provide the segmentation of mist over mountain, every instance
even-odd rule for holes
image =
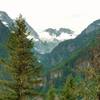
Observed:
[[[43,61],[44,66],[49,67],[54,66],[59,63],[59,64],[63,62],[64,61],[66,61],[67,62],[70,57],[72,57],[74,54],[72,54],[80,51],[80,53],[76,55],[80,55],[78,58],[80,58],[82,57],[81,54],[84,50],[84,52],[87,52],[87,48],[90,48],[91,45],[93,45],[93,41],[97,39],[96,38],[97,34],[100,34],[100,20],[97,20],[95,21],[89,25],[88,26],[88,27],[83,30],[80,34],[81,35],[79,35],[74,39],[66,40],[60,43],[59,45],[55,47],[51,53],[46,54],[39,56],[41,61],[42,63]],[[76,57],[75,59],[74,57],[74,62],[76,58],[77,59],[77,56],[75,55]],[[86,51],[85,49],[86,47]],[[82,52],[81,51],[82,49]]]
[[[71,35],[70,34],[74,34],[73,33],[73,31],[69,29],[63,28],[61,28],[57,31],[55,28],[54,31],[50,31],[54,29],[49,28],[44,31],[47,31],[49,34],[50,38],[45,39],[45,40],[40,37],[39,34],[40,33],[37,33],[26,21],[26,24],[28,32],[30,32],[30,36],[27,38],[31,39],[32,37],[35,43],[34,46],[35,44],[35,51],[38,53],[42,54],[49,53],[61,42],[68,39],[66,35],[66,38],[65,38],[61,40],[59,39],[61,34],[63,33],[68,34],[70,35],[68,36],[70,36],[71,39]],[[5,27],[9,28],[10,31],[12,27],[15,20],[10,18],[6,12],[0,11],[0,20]],[[45,34],[42,34],[41,32],[41,34],[45,36]],[[55,34],[56,37],[54,37]]]

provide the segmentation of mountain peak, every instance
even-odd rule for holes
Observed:
[[[4,25],[5,23],[5,27],[6,25],[7,27],[12,25],[13,21],[8,15],[6,12],[2,11],[0,11],[0,20],[1,20]]]
[[[67,28],[59,28],[58,30],[53,28],[49,28],[44,31],[47,32],[51,35],[54,35],[58,37],[59,36],[63,33],[67,34],[71,34],[75,33],[71,30]]]
[[[100,19],[96,20],[91,24],[98,24],[99,23],[100,25]]]
[[[97,20],[93,22],[89,25],[88,26],[84,31],[86,32],[82,32],[86,34],[87,34],[91,32],[99,29],[100,27],[100,19]]]
[[[7,15],[7,13],[3,11],[0,11],[0,15]]]
[[[0,11],[0,19],[1,19],[5,20],[3,19],[9,17],[11,19],[6,12],[2,11]]]

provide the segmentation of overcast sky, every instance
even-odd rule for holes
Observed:
[[[69,28],[73,30],[77,33],[79,33],[89,24],[95,20],[99,19],[100,17],[100,0],[0,0],[0,10],[2,11],[6,11],[9,15],[12,18],[16,18],[19,14],[20,13],[24,16],[30,25],[38,32],[40,32],[45,29],[49,27],[57,28],[62,27],[64,27]]]

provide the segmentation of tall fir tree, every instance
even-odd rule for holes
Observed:
[[[46,100],[55,100],[57,95],[56,94],[56,89],[52,86],[51,86],[48,91],[47,94]]]
[[[97,77],[98,77],[95,71],[95,68],[91,66],[86,66],[88,67],[79,67],[78,70],[79,71],[78,74],[79,75],[81,76],[81,79],[78,86],[79,91],[79,95],[82,99],[87,100],[99,100],[97,96],[98,87],[99,83],[98,84]]]
[[[61,92],[61,95],[60,100],[77,100],[78,98],[78,94],[79,90],[78,89],[78,85],[75,79],[72,75],[69,75],[67,78],[66,82]]]
[[[1,92],[0,90],[0,100],[31,100],[28,98],[32,97],[33,98],[36,93],[35,94],[34,87],[35,89],[34,85],[36,82],[40,74],[41,69],[41,65],[38,62],[32,51],[33,46],[34,48],[33,40],[30,40],[26,37],[30,34],[27,31],[26,24],[25,26],[25,21],[22,17],[21,14],[18,19],[17,18],[15,24],[14,29],[11,33],[10,37],[8,41],[7,46],[9,53],[9,57],[8,61],[1,60],[2,64],[3,62],[6,69],[9,74],[10,78],[9,80],[0,80],[0,86],[2,83],[3,88]]]

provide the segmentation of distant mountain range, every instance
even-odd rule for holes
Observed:
[[[33,38],[35,43],[35,51],[38,53],[42,54],[49,53],[61,42],[63,42],[57,39],[53,39],[53,41],[46,40],[44,41],[40,38],[39,34],[26,22],[26,25],[29,33],[30,32],[31,33],[29,37],[27,38]],[[0,11],[0,19],[1,23],[6,27],[4,28],[8,28],[10,31],[15,20],[11,19],[6,12]],[[72,30],[64,28],[60,28],[58,32],[55,28],[54,32],[52,28],[47,28],[49,29],[44,30],[48,32],[46,33],[50,33],[48,34],[53,37],[52,35],[55,34],[58,38],[59,36],[59,35],[63,34],[61,33],[69,34],[73,32]],[[67,38],[66,39],[67,41]]]
[[[85,57],[89,55],[89,53],[87,53],[89,48],[91,48],[93,45],[97,35],[100,34],[100,20],[97,20],[95,21],[88,26],[87,28],[82,31],[80,35],[79,35],[74,39],[66,40],[62,42],[57,46],[55,47],[51,53],[49,53],[42,55],[39,56],[40,61],[44,64],[45,67],[51,68],[51,66],[53,67],[62,66],[64,62],[69,63],[71,62],[71,65],[73,61],[75,64],[75,61],[81,58],[83,57],[81,56],[85,56]]]
[[[97,20],[92,23],[79,34],[76,38],[67,40],[67,38],[63,41],[58,40],[56,37],[58,37],[63,33],[68,34],[73,36],[73,34],[74,34],[72,30],[65,28],[59,28],[58,30],[53,28],[49,28],[44,30],[46,32],[54,38],[51,40],[53,41],[45,40],[45,41],[41,39],[38,33],[26,22],[26,23],[28,30],[29,31],[31,32],[30,36],[27,38],[34,38],[35,45],[35,49],[34,49],[37,56],[38,56],[38,60],[43,64],[45,68],[49,69],[50,68],[54,68],[59,66],[60,67],[65,66],[69,64],[73,64],[72,65],[76,63],[78,59],[82,58],[84,56],[87,60],[89,54],[87,53],[89,48],[91,48],[93,45],[97,35],[100,34],[100,20]],[[7,52],[5,46],[6,43],[9,36],[10,32],[12,28],[12,24],[14,23],[14,19],[13,21],[5,12],[0,12],[0,57],[4,57],[7,56]],[[55,39],[54,37],[52,36],[55,36]]]

